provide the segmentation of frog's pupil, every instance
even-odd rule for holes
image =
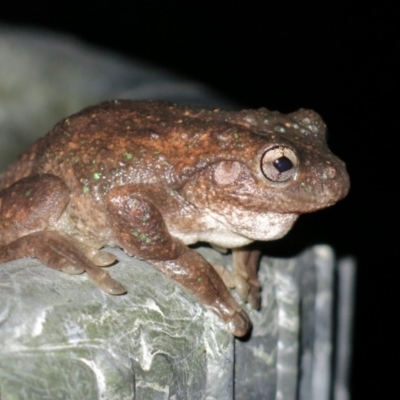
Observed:
[[[284,156],[283,156],[281,157],[280,157],[273,162],[274,167],[278,170],[279,173],[282,173],[287,171],[293,168],[293,164],[291,160],[288,158]]]

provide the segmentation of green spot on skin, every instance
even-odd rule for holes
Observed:
[[[160,154],[160,151],[155,151],[152,153],[156,154]]]
[[[237,139],[239,138],[239,135],[235,132],[233,135],[234,138]]]
[[[125,152],[124,155],[128,160],[133,158],[133,155],[131,153],[127,152]]]
[[[96,160],[92,160],[92,164],[96,164]]]
[[[202,282],[202,278],[200,277],[196,279],[198,280],[197,281],[200,283]]]
[[[99,180],[101,176],[101,174],[97,172],[95,172],[93,173],[93,177],[95,180]]]
[[[306,185],[303,181],[300,185],[306,192],[311,193],[313,190],[312,186],[308,185]]]
[[[139,234],[138,234],[139,239],[143,242],[148,244],[152,242],[151,238],[150,238],[146,235],[143,233]],[[136,236],[137,236],[137,235],[133,235]]]
[[[83,193],[86,194],[90,192],[90,190],[88,186],[84,186],[83,189]]]
[[[281,133],[285,133],[285,128],[282,126],[275,126],[274,129],[274,131]]]
[[[25,196],[28,197],[31,195],[32,191],[31,189],[25,192]]]
[[[133,231],[132,234],[133,236],[138,237],[139,235],[140,234],[136,231]]]

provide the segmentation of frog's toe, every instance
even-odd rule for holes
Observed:
[[[212,264],[213,267],[226,286],[229,288],[233,288],[235,287],[235,283],[234,278],[232,272],[227,269],[222,265],[218,264]]]
[[[103,251],[99,251],[94,254],[93,254],[91,258],[94,264],[103,267],[109,266],[117,261],[117,257],[113,254],[108,252]]]
[[[109,294],[114,295],[121,295],[127,293],[127,291],[124,286],[117,281],[113,279],[110,276],[110,279],[105,282],[100,287],[103,291]]]
[[[260,286],[251,286],[250,289],[248,297],[248,303],[250,304],[253,309],[259,310],[261,305]]]
[[[247,280],[241,276],[235,273],[234,277],[235,287],[238,294],[241,300],[250,304],[252,308],[256,309],[260,309],[260,285],[258,280]]]
[[[102,269],[98,267],[94,268],[90,267],[91,268],[86,268],[86,271],[90,277],[100,288],[100,289],[109,294],[115,295],[119,295],[123,294],[127,292],[123,285],[118,282],[111,277],[107,272]]]
[[[63,272],[72,275],[76,275],[81,274],[86,270],[82,267],[77,265],[71,264],[67,264],[62,267],[59,269]]]
[[[234,286],[240,298],[245,302],[247,302],[249,294],[250,288],[248,283],[244,278],[237,274],[235,274],[233,280],[234,278]]]
[[[260,293],[261,287],[260,283],[257,278],[255,279],[251,279],[248,281],[249,287],[248,297],[247,300],[253,309],[259,310],[261,305],[261,297]]]
[[[242,310],[234,313],[231,318],[227,321],[227,325],[229,330],[234,336],[238,337],[242,337],[246,335],[250,332],[252,324],[247,314]]]

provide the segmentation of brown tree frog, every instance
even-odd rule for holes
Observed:
[[[102,268],[115,262],[115,255],[99,250],[105,245],[121,247],[128,255],[146,260],[192,293],[207,307],[220,317],[235,336],[243,336],[250,330],[251,324],[247,314],[231,295],[226,285],[236,287],[241,298],[258,309],[260,296],[257,275],[258,253],[247,249],[246,245],[254,241],[266,241],[280,238],[288,232],[299,215],[330,206],[345,196],[349,188],[349,180],[344,163],[330,152],[326,144],[324,123],[315,112],[304,109],[285,115],[265,109],[236,111],[210,110],[161,102],[117,100],[90,107],[60,122],[7,169],[0,178],[0,262],[26,257],[35,257],[51,268],[71,274],[86,273],[104,291],[111,294],[124,294],[126,289]],[[233,251],[234,270],[229,276],[211,265],[195,251],[187,246],[200,241]]]

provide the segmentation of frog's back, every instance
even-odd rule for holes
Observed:
[[[29,175],[40,173],[50,173],[66,179],[66,184],[87,184],[92,180],[101,181],[109,186],[130,183],[150,183],[157,179],[164,184],[171,187],[180,187],[193,173],[224,155],[232,155],[238,148],[237,139],[230,141],[216,137],[219,131],[236,138],[236,134],[230,131],[234,123],[228,122],[219,110],[208,110],[161,102],[122,100],[116,100],[89,107],[61,121],[45,136],[36,143],[0,177],[0,188],[6,187],[18,180]],[[251,150],[248,142],[241,150],[241,157],[247,157],[245,149]]]
[[[105,174],[118,169],[122,171],[126,165],[138,159],[144,161],[145,154],[152,147],[149,142],[153,141],[156,148],[158,142],[162,142],[165,149],[165,137],[170,131],[162,127],[171,124],[164,122],[172,117],[168,114],[166,103],[142,101],[119,100],[106,102],[94,106],[88,107],[73,115],[60,121],[52,130],[34,144],[12,164],[8,167],[0,177],[0,190],[27,176],[39,173],[50,173],[63,177],[70,171],[75,170],[87,176],[87,169],[94,173],[101,170]],[[153,154],[157,153],[157,149],[153,148]]]

